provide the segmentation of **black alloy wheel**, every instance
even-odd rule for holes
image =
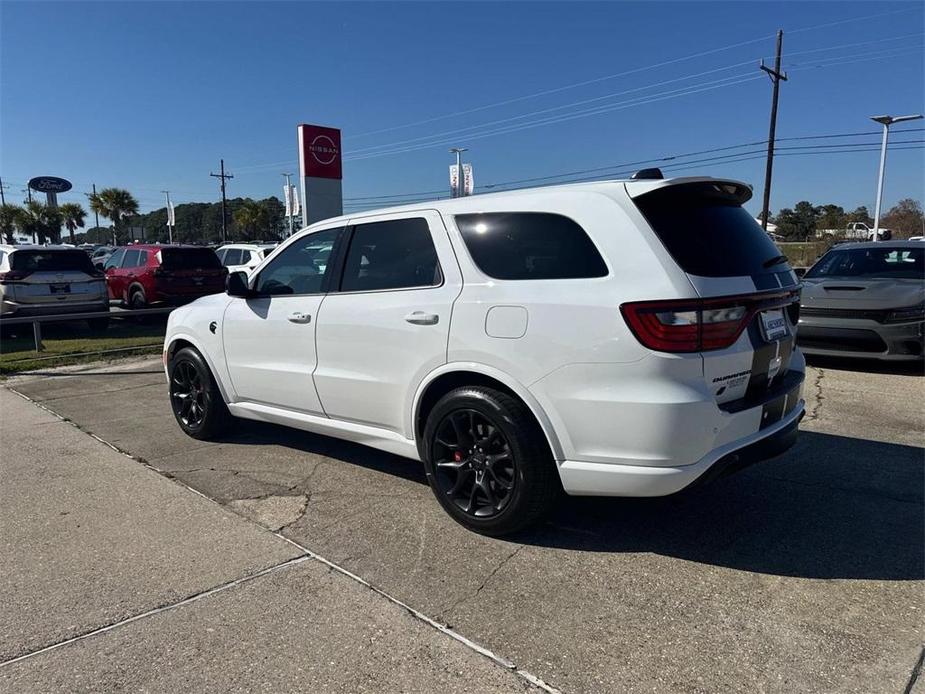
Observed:
[[[175,415],[182,425],[194,429],[201,427],[206,415],[209,404],[209,393],[203,378],[194,364],[189,361],[180,361],[173,369],[170,384],[170,396],[173,409]]]
[[[460,409],[447,414],[438,425],[432,447],[436,481],[439,490],[465,514],[478,518],[490,518],[501,513],[512,499],[517,483],[517,464],[510,444],[498,425],[487,416],[473,409]]]

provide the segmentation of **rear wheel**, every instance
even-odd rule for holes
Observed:
[[[147,301],[143,290],[139,288],[134,288],[129,295],[128,308],[134,310],[147,308]]]
[[[503,535],[515,532],[535,523],[552,508],[561,488],[556,471],[542,432],[524,403],[505,393],[486,387],[461,387],[450,392],[439,401],[428,416],[424,434],[426,446],[425,467],[429,483],[440,504],[457,522],[474,531],[488,535]]]
[[[179,425],[186,434],[194,438],[206,440],[214,437],[226,430],[232,418],[214,378],[201,355],[195,349],[189,347],[179,350],[169,363],[169,391],[172,410]]]

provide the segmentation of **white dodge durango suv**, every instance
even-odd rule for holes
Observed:
[[[354,441],[422,461],[436,498],[453,518],[477,532],[499,535],[522,529],[554,506],[558,495],[662,496],[785,450],[793,444],[804,409],[801,393],[806,363],[793,342],[799,307],[799,284],[784,257],[741,205],[752,195],[745,183],[701,177],[666,179],[652,169],[632,179],[505,192],[348,215],[314,224],[286,241],[249,274],[229,274],[226,294],[206,297],[171,313],[163,352],[171,404],[181,429],[197,438],[213,437],[234,417],[268,421]]]

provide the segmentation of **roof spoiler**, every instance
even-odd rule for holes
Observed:
[[[657,191],[665,191],[669,189],[679,194],[688,193],[700,196],[727,200],[743,204],[752,198],[753,192],[751,186],[739,181],[706,177],[691,177],[667,179],[655,178],[638,178],[634,177],[624,185],[630,198],[636,198]]]

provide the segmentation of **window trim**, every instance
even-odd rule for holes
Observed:
[[[503,210],[490,210],[468,211],[455,213],[450,216],[461,243],[474,270],[487,280],[495,282],[563,282],[586,281],[599,281],[606,280],[612,277],[614,273],[607,256],[601,249],[593,237],[582,224],[570,216],[559,212],[547,210],[517,209],[505,209]],[[510,279],[496,277],[485,272],[475,259],[457,222],[457,216],[478,215],[491,215],[494,214],[498,215],[515,214],[538,214],[561,217],[575,224],[583,233],[597,253],[604,266],[606,273],[602,275],[587,277],[531,278]]]
[[[414,215],[412,216],[402,216],[380,220],[362,221],[358,224],[350,224],[347,228],[342,252],[338,258],[335,268],[337,275],[337,280],[329,293],[347,295],[374,294],[440,289],[446,284],[446,278],[434,238],[434,231],[431,226],[430,221],[426,216]],[[347,257],[354,238],[357,227],[387,222],[411,220],[409,219],[419,219],[425,222],[435,254],[440,279],[439,283],[434,284],[392,288],[353,290],[343,290],[343,283]]]
[[[271,265],[277,259],[274,257],[249,278],[248,285],[253,295],[246,300],[261,299],[271,299],[275,297],[300,297],[321,296],[329,293],[331,282],[334,276],[338,274],[339,269],[336,263],[340,246],[342,246],[348,230],[348,225],[344,224],[317,229],[305,234],[293,236],[289,243],[280,245],[270,250],[278,257],[288,248],[301,240],[324,232],[337,230],[341,232],[335,241],[329,257],[332,272],[323,277],[321,289],[319,292],[292,294],[270,294],[257,292],[256,287],[260,277]],[[269,256],[264,256],[260,263],[266,262]]]

